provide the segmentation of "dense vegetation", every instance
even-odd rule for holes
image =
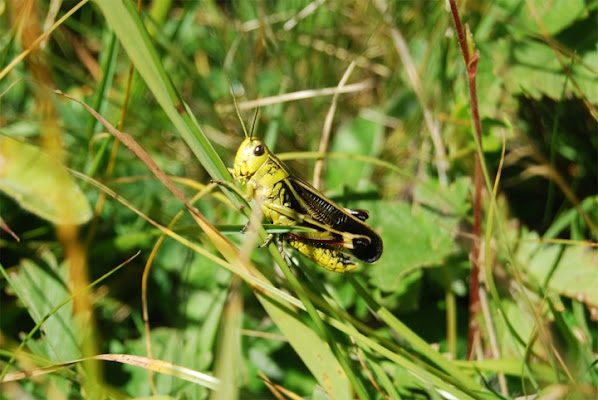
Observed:
[[[598,2],[590,0],[552,1],[532,0],[458,1],[462,29],[455,25],[457,16],[445,1],[154,1],[140,8],[131,0],[76,2],[13,0],[2,7],[0,79],[0,209],[3,228],[0,240],[0,357],[2,398],[249,398],[334,398],[494,399],[537,394],[542,398],[596,398],[598,382],[598,253],[595,246],[598,235]],[[344,207],[369,209],[368,224],[382,236],[385,246],[382,258],[346,274],[330,273],[286,247],[292,266],[286,264],[274,242],[258,249],[268,232],[262,228],[239,233],[252,212],[234,192],[210,184],[210,179],[231,179],[227,171],[244,136],[242,124],[263,140],[296,172]],[[478,93],[471,97],[468,71]]]

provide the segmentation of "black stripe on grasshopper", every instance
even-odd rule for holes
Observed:
[[[370,263],[377,261],[381,255],[383,250],[383,244],[379,235],[363,222],[370,215],[364,210],[354,210],[342,208],[322,194],[320,193],[307,182],[297,177],[290,176],[286,180],[292,187],[297,196],[301,200],[303,210],[314,219],[340,232],[358,235],[352,239],[352,248],[347,248],[347,251],[362,261]]]

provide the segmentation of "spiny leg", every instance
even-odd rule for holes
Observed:
[[[278,250],[284,260],[289,268],[291,268],[291,261],[290,259],[284,250],[284,244],[283,246],[284,241],[282,237],[282,235],[278,235],[277,239],[278,241]]]
[[[274,234],[270,233],[271,234],[268,234],[265,240],[262,244],[257,247],[259,248],[263,248],[267,246],[273,239],[274,238]]]

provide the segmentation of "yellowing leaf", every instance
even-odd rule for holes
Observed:
[[[35,146],[7,137],[1,137],[0,142],[0,190],[16,200],[21,207],[45,219],[57,224],[82,224],[89,220],[92,215],[91,209],[84,195],[74,181],[72,177],[59,161],[51,157]]]

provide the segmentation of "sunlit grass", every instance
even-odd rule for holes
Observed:
[[[64,3],[54,17],[50,5],[32,2],[1,15],[7,26],[0,69],[0,157],[1,217],[16,237],[2,236],[1,353],[4,397],[126,398],[156,395],[192,398],[388,398],[511,398],[528,395],[592,398],[596,393],[596,270],[596,137],[596,72],[590,67],[597,50],[577,40],[596,11],[574,2],[565,10],[523,1],[518,5],[470,3],[458,5],[480,56],[476,74],[483,142],[475,143],[467,78],[451,15],[441,2],[328,2],[153,2],[139,14],[133,1],[79,3],[79,11]],[[342,206],[369,210],[368,224],[383,237],[383,258],[345,275],[328,272],[288,249],[289,267],[274,242],[259,250],[267,232],[260,228],[237,234],[252,212],[234,192],[208,184],[211,179],[231,180],[227,170],[244,135],[230,92],[235,94],[244,124],[250,126],[256,107],[260,112],[253,131],[299,175],[314,183]],[[472,316],[468,305],[472,241],[482,246],[480,301]],[[486,175],[481,182],[481,236],[474,235],[474,154],[481,154]],[[90,208],[49,195],[50,190],[73,200],[81,190],[95,214],[90,222],[74,226]],[[23,156],[33,143],[43,155],[33,161]],[[44,177],[65,176],[53,184]]]

